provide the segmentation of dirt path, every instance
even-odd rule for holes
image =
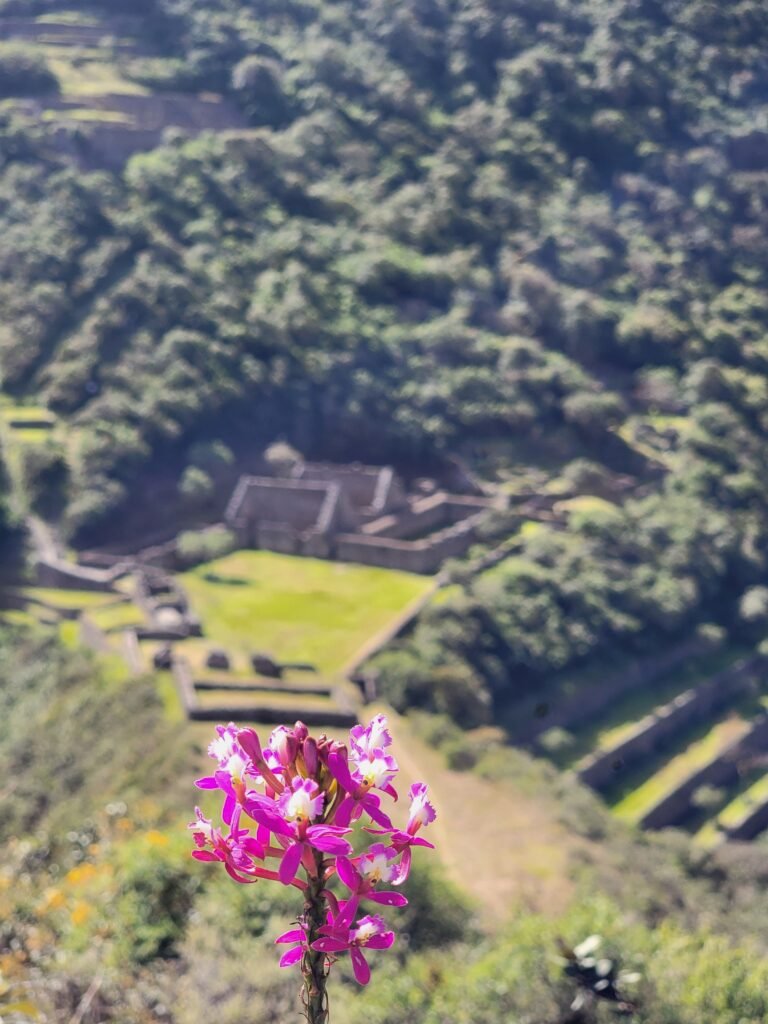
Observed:
[[[502,924],[517,906],[548,913],[559,913],[565,908],[574,889],[568,877],[569,858],[580,842],[558,822],[554,805],[519,792],[509,780],[496,782],[478,778],[472,774],[455,772],[446,767],[442,755],[414,736],[407,721],[382,708],[388,714],[396,747],[396,754],[404,779],[401,790],[404,796],[411,781],[428,781],[439,817],[430,828],[430,836],[450,877],[476,901],[482,922],[491,927]]]

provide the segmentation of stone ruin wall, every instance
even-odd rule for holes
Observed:
[[[476,538],[477,527],[488,511],[491,502],[484,498],[453,496],[441,492],[416,501],[413,505],[363,524],[359,532],[352,532],[361,524],[356,503],[348,497],[347,480],[355,481],[357,500],[383,499],[398,500],[406,495],[393,471],[343,468],[334,473],[331,466],[304,466],[291,482],[271,478],[241,477],[227,508],[226,519],[241,546],[267,549],[282,553],[328,558],[424,574],[435,573],[446,559],[464,555]]]
[[[298,467],[294,474],[295,479],[307,483],[340,484],[353,504],[361,509],[373,507],[377,498],[382,471],[366,467],[358,467],[352,466],[338,467],[328,464],[305,464]],[[390,507],[388,503],[385,507]]]
[[[243,491],[240,505],[237,511],[237,517],[256,521],[259,531],[267,525],[283,526],[299,530],[311,529],[317,523],[329,492],[325,486],[309,487],[295,487],[288,482],[272,481],[257,481],[255,477]]]
[[[115,581],[123,574],[123,567],[116,567],[112,570],[98,570],[57,559],[38,557],[34,567],[35,577],[37,585],[45,588],[90,590],[96,592],[115,592]]]

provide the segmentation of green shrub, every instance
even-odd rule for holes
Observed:
[[[58,80],[48,66],[43,56],[37,50],[20,44],[15,43],[0,45],[0,98],[35,96],[58,92],[59,86]]]
[[[176,559],[180,569],[186,569],[202,563],[208,562],[224,556],[235,550],[237,546],[237,538],[231,531],[223,529],[213,529],[200,531],[184,531],[177,537],[176,554]]]

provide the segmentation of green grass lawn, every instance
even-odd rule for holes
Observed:
[[[132,95],[147,95],[150,90],[124,77],[115,63],[110,60],[103,50],[93,48],[73,50],[67,50],[60,46],[48,45],[41,47],[51,71],[57,76],[62,94],[69,97],[86,96],[100,96],[113,94]]]
[[[101,629],[105,631],[122,629],[145,624],[145,617],[142,611],[134,604],[127,602],[112,603],[88,609],[88,617]]]
[[[683,735],[673,747],[665,751],[622,780],[621,788],[613,794],[613,809],[618,816],[629,822],[638,823],[657,802],[683,782],[692,772],[705,766],[730,745],[743,736],[751,727],[751,706],[739,705],[714,724],[701,725]]]
[[[22,589],[23,596],[37,599],[58,608],[71,609],[82,609],[100,607],[115,601],[115,597],[108,593],[93,591],[62,588],[50,588],[31,586]]]
[[[5,422],[18,421],[31,421],[35,422],[40,421],[47,421],[52,427],[55,423],[55,417],[44,406],[13,405],[11,404],[0,407],[0,416]]]
[[[82,122],[101,124],[109,123],[110,124],[134,125],[133,119],[126,114],[118,111],[93,108],[77,108],[64,111],[58,110],[48,110],[43,112],[42,120],[48,122],[56,122],[64,119]]]
[[[389,625],[406,606],[429,591],[433,584],[430,578],[388,570],[284,555],[261,551],[241,551],[198,567],[180,576],[180,581],[188,592],[193,610],[202,620],[208,646],[220,646],[233,652],[267,651],[280,661],[305,661],[315,664],[322,674],[338,673],[367,640]]]

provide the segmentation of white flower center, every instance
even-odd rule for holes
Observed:
[[[288,820],[311,820],[315,812],[315,799],[305,789],[300,789],[293,793],[287,802],[286,807],[285,815]]]
[[[378,788],[386,785],[389,781],[393,773],[392,769],[388,763],[383,758],[378,758],[370,761],[362,762],[359,766],[360,772],[364,780],[368,782],[371,786]]]
[[[368,940],[379,932],[379,927],[375,922],[370,921],[362,923],[356,930],[354,934],[356,942],[363,944],[365,944]]]
[[[391,873],[391,866],[386,854],[380,853],[370,857],[365,857],[361,865],[362,872],[365,877],[374,883],[383,880],[389,880]]]

